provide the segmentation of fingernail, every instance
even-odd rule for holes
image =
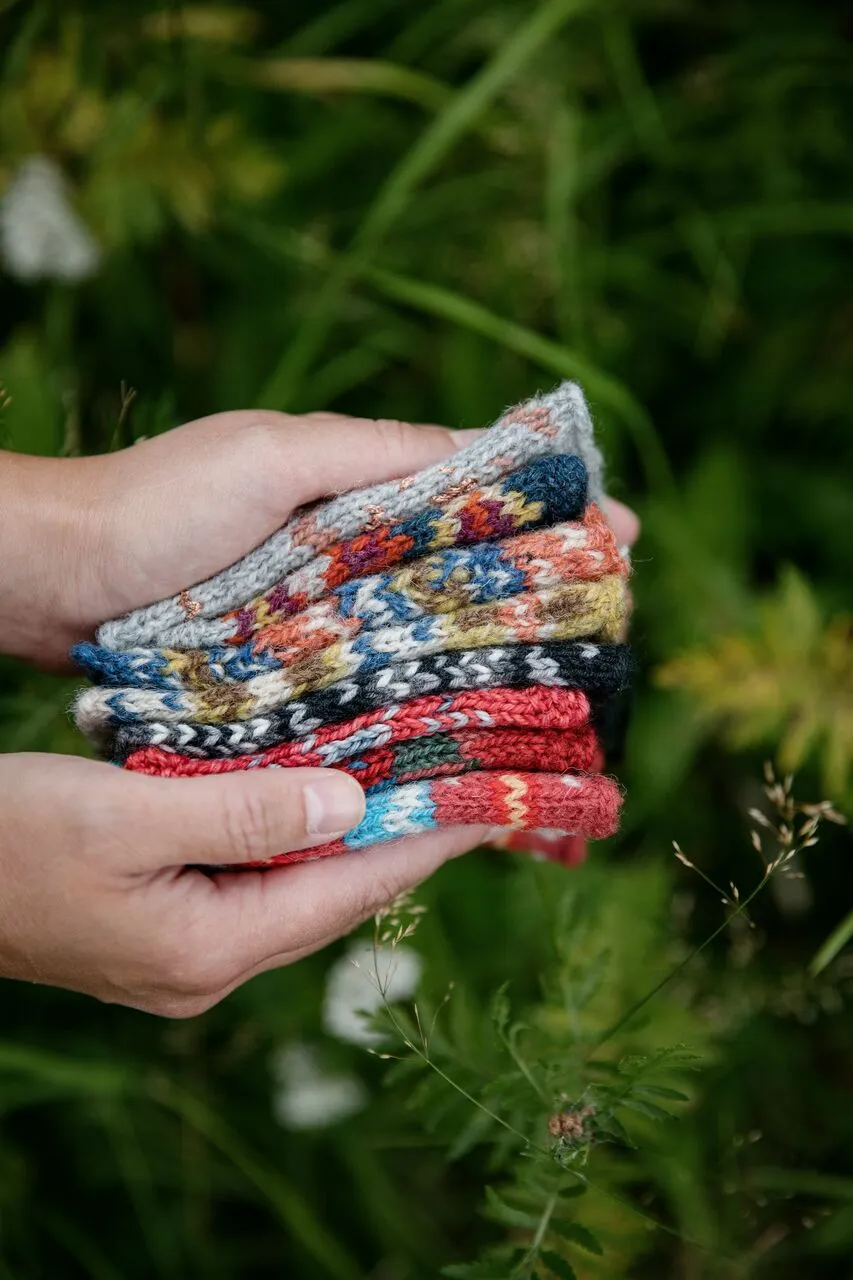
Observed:
[[[462,430],[450,429],[449,433],[457,448],[463,448],[473,443],[483,434],[485,429],[481,428],[471,428],[473,429]]]
[[[355,781],[344,774],[330,770],[327,775],[318,778],[303,787],[303,796],[307,833],[311,835],[326,835],[339,834],[350,830],[361,822],[365,811],[365,799],[363,790]]]

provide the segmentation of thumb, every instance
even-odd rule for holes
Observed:
[[[320,845],[338,838],[360,822],[365,812],[365,793],[355,780],[337,769],[274,769],[189,779],[166,779],[124,774],[128,787],[134,792],[131,809],[136,816],[136,831],[144,831],[147,838],[134,846],[146,859],[145,869],[153,871],[190,864],[211,865],[243,864],[266,860],[278,854]]]

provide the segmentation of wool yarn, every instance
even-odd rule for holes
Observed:
[[[618,826],[622,792],[613,779],[600,775],[578,776],[571,774],[483,771],[371,790],[366,795],[366,815],[360,824],[341,839],[315,848],[282,854],[268,860],[244,865],[256,867],[307,861],[353,851],[408,836],[419,835],[445,826],[484,825],[518,831],[543,828],[598,839],[613,835]]]
[[[456,715],[480,708],[494,715],[490,698],[493,690],[520,691],[522,711],[529,705],[535,714],[543,710],[537,691],[546,686],[569,697],[584,708],[583,717],[589,716],[589,697],[604,705],[630,683],[634,663],[628,646],[579,642],[483,648],[395,663],[367,675],[363,673],[288,704],[265,716],[218,725],[182,722],[146,721],[120,726],[105,744],[119,763],[149,745],[206,759],[255,754],[279,743],[297,740],[332,741],[346,722],[391,726],[395,721],[420,723],[419,716]]]
[[[213,667],[223,666],[228,678],[247,678],[278,666],[289,667],[313,653],[329,650],[336,642],[355,638],[362,630],[373,631],[443,613],[464,619],[463,609],[490,603],[501,605],[517,594],[540,598],[543,592],[563,586],[568,581],[592,581],[614,574],[626,577],[627,565],[608,526],[597,507],[590,505],[582,521],[559,523],[551,529],[467,548],[453,548],[427,556],[404,568],[353,580],[331,592],[329,596],[282,622],[268,622],[254,637],[230,651],[218,644],[207,651]],[[125,655],[87,642],[72,649],[74,659],[97,683],[134,684],[140,677],[147,683],[169,663],[169,649],[134,650]],[[275,663],[252,659],[263,653],[274,653]],[[192,663],[190,656],[177,659],[178,667]]]
[[[599,747],[594,730],[588,725],[576,730],[479,728],[427,735],[378,747],[336,760],[327,753],[294,751],[294,744],[284,744],[261,756],[224,759],[200,759],[161,752],[154,762],[150,749],[144,761],[131,756],[126,768],[156,776],[177,778],[219,775],[257,768],[311,766],[336,768],[351,775],[366,789],[401,784],[412,781],[493,769],[538,772],[585,772],[593,767]]]
[[[142,652],[142,656],[114,654],[110,669],[101,668],[101,678],[110,683],[125,680],[123,688],[90,688],[79,695],[76,705],[76,721],[84,731],[96,734],[113,724],[141,719],[218,723],[261,715],[297,697],[362,672],[378,671],[390,661],[493,644],[526,643],[591,635],[607,640],[617,636],[625,615],[625,586],[621,576],[611,575],[597,583],[570,584],[542,594],[516,597],[507,604],[476,606],[448,618],[444,615],[423,622],[363,635],[302,661],[286,672],[279,669],[273,653],[246,656],[239,650]]]
[[[76,723],[119,765],[157,777],[189,778],[262,768],[333,767],[360,780],[367,803],[363,823],[332,844],[271,859],[270,864],[329,856],[449,825],[484,824],[505,829],[504,845],[513,847],[520,831],[540,831],[529,841],[550,856],[570,864],[579,858],[576,836],[599,838],[616,829],[621,801],[619,785],[602,775],[601,732],[614,718],[610,705],[629,680],[633,660],[623,640],[628,616],[627,565],[598,506],[602,466],[583,395],[570,382],[506,413],[496,426],[447,461],[406,478],[329,499],[297,512],[281,529],[236,564],[174,596],[102,625],[95,643],[76,645],[73,656],[95,682],[75,702]]]
[[[587,488],[587,471],[579,458],[560,455],[538,459],[488,486],[453,486],[435,494],[426,508],[396,523],[383,523],[376,512],[368,528],[349,539],[327,547],[308,562],[238,608],[212,618],[200,617],[194,600],[187,592],[183,597],[187,617],[180,625],[162,630],[157,642],[160,646],[193,649],[224,643],[241,643],[261,629],[300,613],[345,583],[408,563],[439,549],[483,544],[578,516],[583,510]],[[98,637],[103,642],[104,628]]]
[[[418,697],[393,707],[381,707],[338,724],[326,725],[297,741],[278,743],[262,751],[224,758],[207,755],[196,756],[155,745],[136,750],[126,760],[127,769],[155,775],[203,772],[221,772],[278,764],[285,766],[324,766],[338,763],[360,753],[425,739],[436,734],[542,730],[576,737],[581,730],[591,729],[591,707],[583,692],[537,685],[523,689],[500,688]]]
[[[469,546],[461,542],[385,571],[347,579],[314,603],[307,604],[307,593],[299,594],[300,609],[290,608],[297,597],[287,596],[284,605],[278,588],[249,607],[224,616],[234,627],[224,634],[220,620],[210,622],[203,644],[170,644],[163,647],[194,648],[222,644],[240,645],[254,640],[259,647],[274,647],[291,655],[322,648],[335,639],[355,636],[360,629],[375,629],[430,614],[454,612],[465,605],[480,604],[525,591],[548,589],[570,580],[594,580],[611,573],[627,574],[628,567],[613,534],[597,506],[589,504],[581,520],[559,522],[548,528],[505,538],[497,542],[482,541]],[[85,666],[85,650],[80,659]]]
[[[163,635],[193,617],[209,618],[244,605],[330,546],[369,531],[374,523],[389,524],[426,510],[437,497],[492,483],[535,458],[566,454],[581,458],[589,479],[589,496],[600,501],[602,464],[583,394],[577,384],[565,383],[553,392],[508,411],[494,428],[448,460],[399,481],[386,482],[358,492],[346,494],[298,513],[259,547],[222,572],[169,599],[144,607],[99,628],[98,643],[116,650],[157,644]]]

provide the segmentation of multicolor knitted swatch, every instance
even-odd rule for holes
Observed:
[[[394,661],[494,644],[499,645],[586,636],[611,641],[619,635],[627,608],[624,582],[620,575],[611,575],[599,582],[570,584],[540,593],[530,593],[488,605],[476,606],[399,627],[361,633],[355,640],[340,642],[283,670],[275,650],[253,652],[251,647],[222,647],[208,651],[146,650],[117,654],[101,648],[97,666],[103,685],[121,686],[116,693],[104,688],[86,690],[77,701],[77,722],[83,729],[98,728],[112,717],[178,720],[185,718],[211,723],[250,717],[270,710],[294,698],[362,672],[373,672]]]
[[[583,511],[587,489],[587,471],[578,457],[562,456],[539,459],[488,486],[454,486],[434,495],[427,509],[393,524],[379,524],[379,515],[367,530],[348,540],[330,546],[247,604],[213,618],[197,616],[195,597],[184,596],[186,621],[162,633],[158,643],[168,647],[194,649],[225,643],[242,643],[260,630],[298,614],[343,584],[407,563],[444,548],[478,546],[519,533],[576,517]]]
[[[500,687],[523,691],[523,698],[533,697],[532,688],[544,686],[569,690],[587,706],[587,696],[600,703],[627,688],[634,664],[628,646],[576,642],[477,649],[391,664],[367,676],[362,674],[290,703],[266,716],[219,725],[179,722],[152,721],[119,726],[104,743],[119,762],[148,745],[207,759],[257,753],[278,743],[312,738],[319,732],[364,715],[372,723],[391,722],[405,715],[419,716],[423,695],[432,695],[427,714],[434,714],[445,704],[451,714],[470,707],[490,707],[489,692]]]
[[[174,597],[104,624],[98,632],[99,644],[118,649],[162,644],[171,630],[194,618],[211,619],[228,610],[241,609],[328,547],[428,511],[431,506],[498,480],[536,458],[565,454],[580,457],[589,479],[589,497],[598,502],[602,496],[602,458],[595,444],[592,424],[581,388],[567,381],[551,393],[509,410],[492,430],[445,462],[431,466],[413,476],[344,495],[297,514],[263,544],[226,570]]]
[[[449,826],[464,825],[485,825],[516,830],[546,828],[597,840],[612,835],[618,828],[621,793],[617,784],[606,776],[488,771],[407,784],[367,792],[367,810],[363,821],[343,838],[327,845],[279,855],[264,863],[244,864],[254,866],[301,862],[339,854]]]
[[[597,739],[590,721],[591,711],[588,699],[581,691],[538,686],[522,689],[500,688],[415,698],[397,706],[378,709],[335,725],[327,725],[296,742],[279,743],[260,752],[228,758],[195,757],[154,746],[134,751],[125,762],[128,769],[154,775],[185,776],[242,770],[276,764],[284,766],[332,766],[359,754],[417,741],[421,745],[433,735],[539,731],[566,736],[573,741],[590,740],[597,747]],[[547,766],[547,756],[541,757],[540,767]]]
[[[494,428],[440,466],[300,511],[262,546],[208,581],[100,627],[97,644],[78,644],[73,655],[96,683],[76,699],[76,723],[123,767],[156,776],[190,778],[257,768],[330,767],[345,770],[366,788],[367,810],[362,824],[335,843],[270,860],[275,863],[322,857],[449,825],[472,824],[506,828],[506,843],[515,846],[521,830],[546,829],[530,843],[559,860],[578,861],[577,843],[553,842],[556,831],[597,838],[615,831],[622,796],[616,783],[598,774],[602,761],[598,724],[607,722],[607,699],[627,686],[633,661],[623,640],[628,614],[627,565],[596,502],[601,498],[601,463],[582,393],[569,383],[506,414]]]

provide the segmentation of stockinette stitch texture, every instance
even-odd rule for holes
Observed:
[[[400,569],[353,580],[334,590],[329,596],[283,622],[270,622],[231,653],[220,644],[208,650],[215,665],[225,664],[229,678],[243,678],[272,669],[269,660],[252,665],[253,655],[273,650],[277,665],[289,667],[302,658],[347,639],[354,639],[362,630],[376,631],[400,622],[451,613],[480,604],[505,602],[515,595],[537,595],[570,582],[594,581],[614,573],[625,577],[629,569],[599,508],[591,504],[582,520],[557,524],[553,528],[471,547],[443,550]],[[135,683],[141,673],[147,681],[160,665],[168,662],[169,649],[137,650],[119,658],[113,650],[86,642],[73,647],[72,656],[98,683]],[[194,660],[177,658],[178,667]]]
[[[403,627],[366,633],[295,664],[290,670],[255,671],[278,666],[274,653],[246,656],[239,650],[153,653],[114,655],[110,670],[100,669],[104,681],[133,681],[123,688],[91,688],[79,695],[76,706],[77,724],[86,732],[98,734],[111,724],[139,719],[190,720],[214,723],[260,715],[304,694],[363,671],[375,671],[395,660],[492,644],[523,643],[588,636],[615,639],[625,617],[625,585],[620,575],[610,575],[599,582],[572,584],[537,595],[515,597],[506,603],[475,607]]]
[[[303,851],[282,854],[263,863],[243,864],[257,866],[300,862],[336,855],[452,825],[485,825],[516,830],[544,828],[592,839],[606,838],[617,830],[621,803],[621,791],[615,781],[602,775],[580,776],[568,774],[487,771],[469,773],[459,777],[433,779],[369,791],[366,797],[367,809],[364,821],[338,841]]]
[[[132,753],[126,761],[127,769],[152,774],[226,771],[274,765],[333,765],[354,755],[439,734],[529,730],[538,729],[574,735],[591,728],[591,709],[587,697],[579,690],[537,686],[524,689],[503,688],[419,697],[392,707],[382,707],[335,725],[326,725],[296,741],[277,743],[262,751],[223,759],[207,756],[201,758],[160,746],[149,746]]]
[[[196,616],[196,604],[188,591],[181,596],[188,617],[179,626],[165,630],[158,639],[159,646],[192,649],[227,643],[241,643],[263,628],[307,611],[312,604],[343,584],[405,564],[442,549],[484,544],[527,530],[555,524],[582,514],[587,490],[587,471],[579,457],[560,456],[538,459],[493,484],[480,487],[452,486],[435,495],[425,510],[394,524],[381,523],[381,515],[375,510],[369,528],[350,539],[328,547],[266,591],[240,607],[213,618]]]
[[[601,484],[602,460],[594,440],[592,424],[582,392],[574,383],[565,383],[556,390],[507,412],[493,429],[449,459],[401,481],[389,481],[359,492],[345,494],[298,514],[260,546],[226,570],[180,594],[103,625],[97,637],[102,645],[118,649],[155,645],[165,633],[192,618],[209,618],[244,605],[331,545],[369,530],[373,523],[393,523],[424,510],[438,494],[491,483],[537,457],[568,453],[582,458],[588,474],[589,496],[598,502],[602,496]]]
[[[153,745],[206,758],[253,754],[282,742],[311,739],[325,732],[339,734],[341,724],[365,716],[370,724],[391,725],[396,720],[421,715],[422,698],[428,698],[424,714],[437,716],[442,706],[450,715],[480,706],[490,708],[490,692],[498,687],[522,691],[522,701],[535,699],[534,689],[544,686],[567,691],[589,711],[588,696],[604,701],[623,690],[630,682],[634,664],[628,646],[576,642],[525,646],[491,647],[394,663],[368,674],[362,673],[293,702],[265,716],[218,725],[183,722],[150,721],[121,726],[102,743],[120,763],[138,749]]]
[[[594,504],[588,506],[581,520],[557,522],[548,528],[467,546],[457,544],[380,573],[358,576],[332,588],[325,597],[294,612],[283,608],[276,589],[255,606],[225,616],[234,626],[225,634],[218,619],[204,624],[210,632],[202,645],[168,644],[161,647],[190,648],[254,642],[256,648],[272,646],[292,656],[324,647],[335,639],[352,637],[362,629],[374,629],[431,614],[452,612],[466,605],[484,603],[521,592],[552,587],[571,580],[593,580],[611,573],[628,574],[627,564],[604,517]],[[87,649],[74,655],[85,666]]]
[[[599,748],[595,731],[589,725],[577,730],[480,728],[421,736],[387,746],[380,746],[337,760],[322,752],[298,752],[291,743],[260,756],[204,760],[162,752],[155,762],[150,751],[144,763],[131,756],[126,768],[162,777],[197,777],[245,771],[256,768],[312,766],[336,768],[353,776],[366,789],[396,785],[411,781],[492,769],[540,772],[585,772],[593,768]]]

